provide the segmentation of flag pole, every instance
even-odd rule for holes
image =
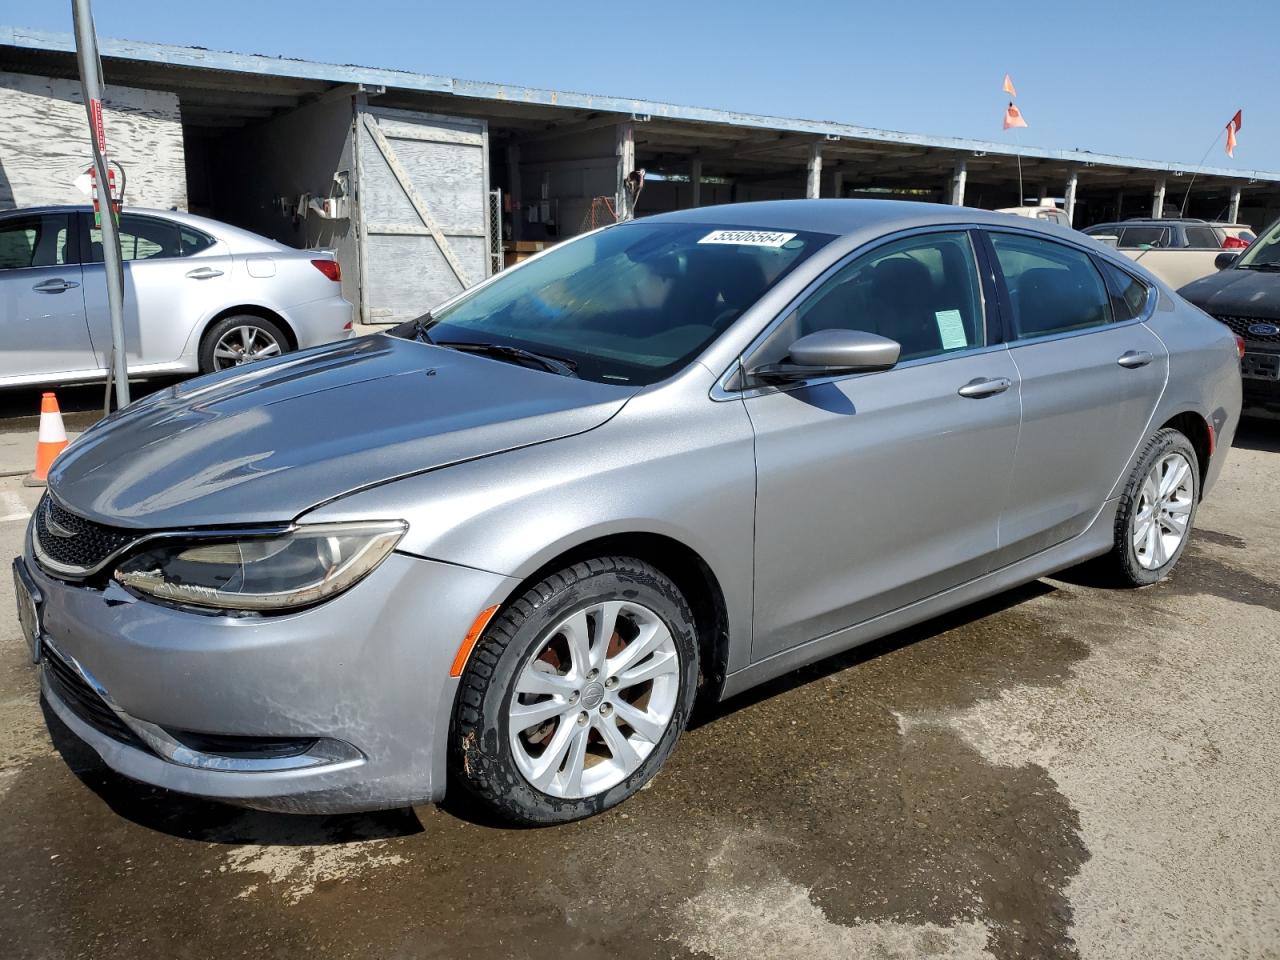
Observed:
[[[1181,212],[1183,216],[1186,216],[1190,193],[1198,172],[1193,170],[1193,174],[1184,195],[1184,200],[1181,206]],[[1197,166],[1203,166],[1209,155],[1216,146],[1224,131],[1219,131],[1203,155]]]
[[[122,256],[105,153],[105,138],[102,115],[102,70],[89,0],[72,0],[73,25],[81,84],[89,126],[101,220],[105,274],[112,341],[110,364],[116,387],[117,406],[122,408],[131,403],[127,373],[123,316],[123,279]]]
[[[1015,152],[1017,160],[1019,193],[1017,206],[1022,207],[1025,201],[1025,193],[1023,185],[1023,179],[1021,163],[1021,152],[1020,137],[1015,134]]]

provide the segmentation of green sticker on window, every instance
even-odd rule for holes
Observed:
[[[942,344],[943,350],[951,350],[968,346],[967,336],[960,310],[950,309],[935,312],[935,317]]]

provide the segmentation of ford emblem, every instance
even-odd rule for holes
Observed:
[[[1265,337],[1280,335],[1280,326],[1270,323],[1257,323],[1250,325],[1247,329],[1247,333],[1254,336]]]

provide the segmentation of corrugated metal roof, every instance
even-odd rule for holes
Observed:
[[[339,83],[359,83],[402,90],[450,94],[474,99],[614,113],[782,132],[873,143],[898,144],[979,154],[1051,160],[1086,165],[1119,167],[1173,174],[1187,173],[1250,182],[1280,183],[1280,172],[1252,171],[1168,162],[1075,150],[1058,150],[1025,146],[1017,151],[1006,144],[975,139],[922,135],[827,121],[779,117],[637,99],[486,82],[382,68],[332,64],[264,55],[211,51],[203,48],[104,38],[98,43],[103,57],[164,65]],[[65,53],[75,51],[73,35],[0,26],[0,44],[22,49]]]

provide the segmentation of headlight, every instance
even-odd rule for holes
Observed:
[[[344,591],[377,567],[392,550],[408,527],[402,521],[302,525],[282,534],[199,538],[158,545],[133,556],[115,570],[115,578],[126,587],[163,600],[206,607],[254,611],[276,611],[310,605]]]

